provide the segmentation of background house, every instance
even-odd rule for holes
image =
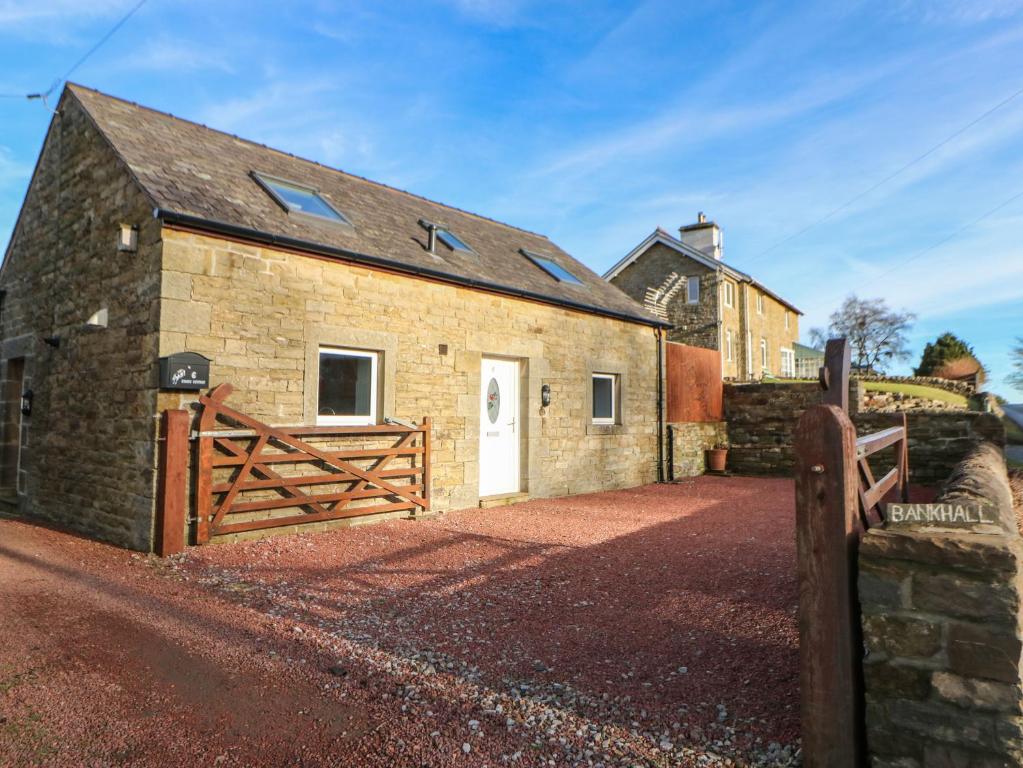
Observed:
[[[148,550],[154,539],[158,415],[165,409],[189,408],[199,393],[160,390],[158,359],[186,351],[210,358],[209,384],[232,383],[231,406],[270,424],[373,426],[388,418],[433,420],[432,502],[435,510],[466,506],[500,495],[552,496],[642,484],[658,476],[659,350],[662,322],[542,236],[440,204],[72,84],[62,93],[0,273],[5,443],[3,478],[18,509],[130,547]]]
[[[651,313],[672,324],[668,340],[721,351],[722,376],[729,379],[752,380],[768,376],[791,377],[795,375],[795,345],[799,337],[798,323],[801,312],[792,304],[750,276],[723,263],[723,236],[720,228],[700,213],[696,223],[680,228],[678,238],[658,228],[605,274],[606,279],[645,306]]]

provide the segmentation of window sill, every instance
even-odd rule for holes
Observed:
[[[586,435],[611,435],[622,434],[624,429],[622,424],[600,424],[588,423],[586,427]]]

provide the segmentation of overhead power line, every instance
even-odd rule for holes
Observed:
[[[45,103],[47,99],[60,84],[68,79],[76,71],[98,50],[148,1],[140,0],[124,15],[90,48],[60,77],[55,79],[46,90],[34,93],[4,93],[0,94],[0,98],[16,98],[39,99]]]
[[[911,262],[916,260],[958,237],[966,231],[1010,205],[1023,197],[1023,191],[1019,191],[939,240],[915,252],[893,264],[889,269],[868,278],[870,285],[863,283],[858,288],[865,290],[876,286],[880,279],[901,269]],[[833,295],[838,298],[838,291]],[[844,288],[842,292],[850,290]]]
[[[987,110],[913,159],[867,188],[863,190],[794,233],[786,237],[750,258],[746,263],[754,261],[799,237],[843,211],[924,160],[978,124],[1013,101],[1023,94],[1023,88],[1021,88]]]

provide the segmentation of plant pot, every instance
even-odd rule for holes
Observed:
[[[708,471],[717,472],[724,472],[726,465],[726,461],[728,449],[708,449],[705,451],[706,461],[706,467]]]

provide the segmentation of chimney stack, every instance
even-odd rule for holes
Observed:
[[[698,214],[696,223],[680,227],[679,231],[682,242],[716,261],[722,260],[723,244],[723,233],[716,223],[707,220],[706,215],[701,210]]]

